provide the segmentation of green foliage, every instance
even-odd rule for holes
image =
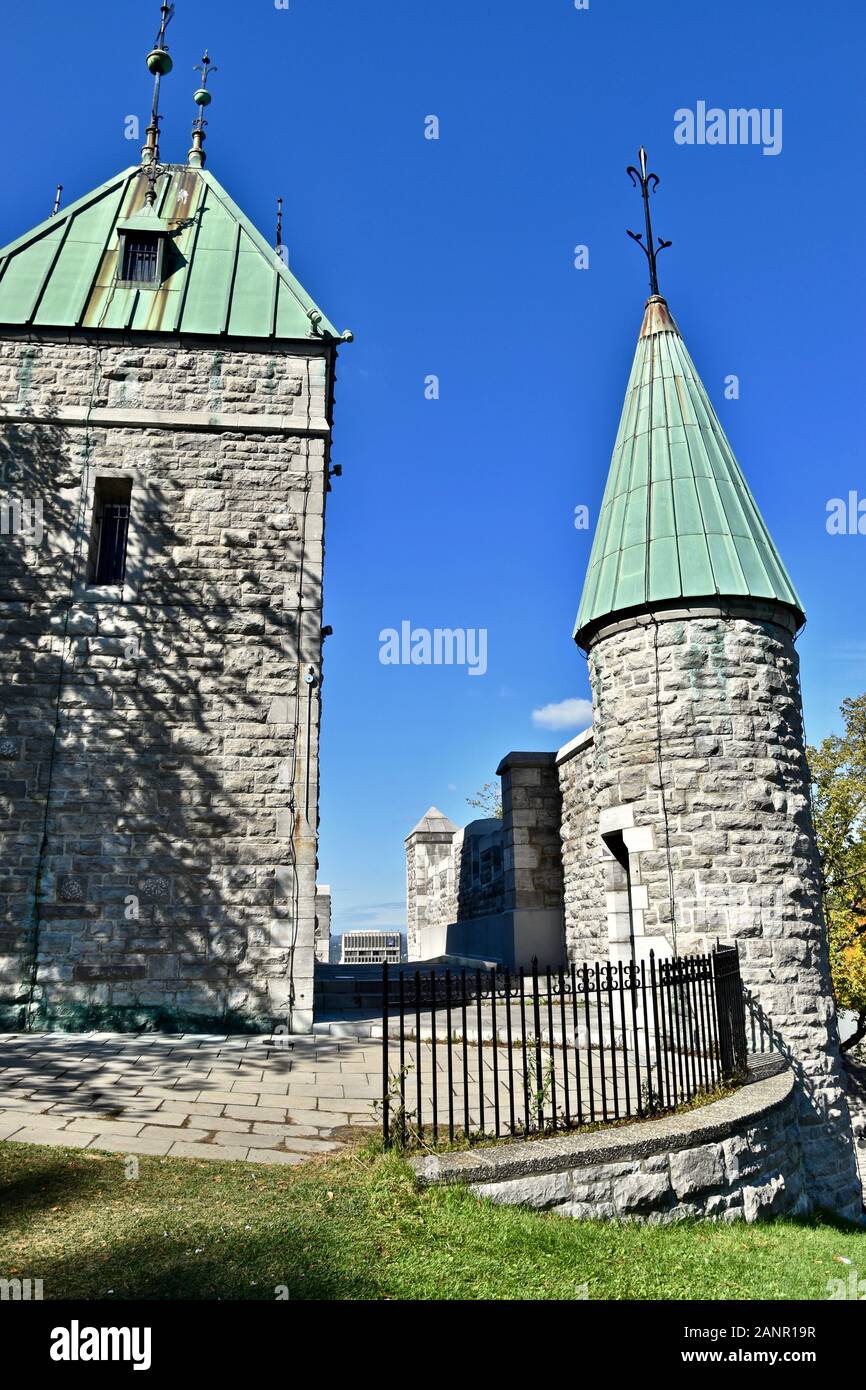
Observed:
[[[810,747],[808,751],[818,843],[823,865],[825,905],[830,941],[830,955],[834,989],[839,1007],[858,1014],[859,1025],[850,1047],[866,1036],[866,694],[843,701],[844,734],[826,737],[817,748]]]

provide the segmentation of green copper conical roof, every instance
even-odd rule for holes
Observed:
[[[804,620],[803,607],[766,527],[707,394],[664,299],[657,295],[648,300],[632,369],[591,554],[574,635],[584,648],[605,619],[682,600],[691,605],[702,599],[751,598],[787,605],[799,624]]]
[[[157,201],[152,213],[145,208],[146,176],[142,166],[127,169],[0,250],[0,325],[118,330],[285,340],[336,338],[338,334],[273,249],[209,171],[189,165],[168,165],[159,181]],[[142,233],[150,227],[165,240],[164,271],[158,285],[128,284],[121,277],[121,235]]]

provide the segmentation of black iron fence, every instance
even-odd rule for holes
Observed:
[[[737,947],[717,947],[711,954],[659,959],[651,951],[646,962],[584,965],[555,970],[429,970],[383,967],[382,994],[383,1075],[382,1121],[385,1146],[452,1142],[462,1137],[531,1135],[658,1114],[678,1108],[745,1073],[746,1023]]]

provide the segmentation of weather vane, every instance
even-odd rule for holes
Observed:
[[[194,101],[199,109],[199,113],[193,125],[192,134],[193,145],[189,153],[189,163],[197,167],[204,166],[205,159],[203,144],[205,136],[204,132],[207,122],[204,117],[204,109],[212,102],[212,95],[207,86],[209,76],[219,70],[212,62],[206,49],[200,65],[194,66],[194,71],[201,73],[201,84],[194,94]]]
[[[149,208],[154,206],[156,199],[156,182],[164,171],[159,162],[159,99],[161,78],[172,70],[173,64],[165,42],[166,29],[174,14],[175,5],[163,3],[161,7],[161,21],[159,31],[153,48],[146,58],[148,70],[154,75],[154,90],[151,120],[146,132],[146,143],[142,153],[148,185],[145,200]]]
[[[642,234],[628,230],[628,235],[641,246],[647,257],[649,267],[651,295],[660,295],[658,283],[656,263],[658,252],[672,245],[671,241],[663,240],[660,236],[654,244],[649,203],[650,192],[655,190],[660,181],[655,173],[647,173],[647,151],[641,146],[638,157],[640,168],[629,166],[627,171],[634,187],[640,186],[644,206],[646,243]]]

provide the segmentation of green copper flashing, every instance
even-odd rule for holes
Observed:
[[[298,282],[279,256],[209,172],[186,165],[171,165],[158,183],[156,208],[150,213],[145,207],[146,179],[140,167],[129,168],[0,250],[0,325],[45,328],[90,328],[274,339],[278,341],[323,341],[340,339],[339,333]],[[167,232],[164,272],[158,286],[131,286],[119,280],[120,232]]]
[[[607,619],[681,602],[692,605],[701,599],[750,598],[782,604],[794,612],[798,627],[805,620],[802,604],[770,536],[703,385],[664,300],[654,295],[647,303],[594,540],[574,634],[576,642],[586,649],[594,634]]]

